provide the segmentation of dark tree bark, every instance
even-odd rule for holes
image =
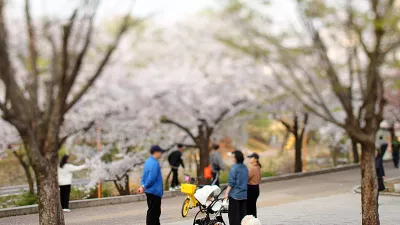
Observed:
[[[362,198],[362,218],[363,224],[367,224],[369,225],[376,224],[380,224],[379,220],[378,205],[377,199],[378,191],[378,187],[376,174],[375,161],[375,138],[370,138],[372,140],[361,143],[363,151],[361,158],[361,174],[362,180],[361,184]]]
[[[303,168],[302,154],[303,144],[303,140],[308,122],[308,113],[304,113],[303,116],[303,123],[301,126],[299,123],[298,117],[296,113],[295,113],[293,117],[293,122],[294,123],[290,124],[281,119],[280,122],[286,127],[287,131],[293,134],[295,138],[295,161],[294,163],[295,173],[302,172]]]
[[[295,148],[295,173],[302,172],[303,168],[302,155],[302,140],[298,138],[296,139]]]
[[[130,178],[128,174],[124,174],[122,177],[118,177],[117,175],[117,180],[114,180],[113,182],[117,190],[118,191],[120,196],[130,195],[131,193],[129,184],[130,180]],[[121,183],[122,181],[122,185]]]

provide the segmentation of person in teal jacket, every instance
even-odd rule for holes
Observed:
[[[237,150],[232,153],[234,157],[235,164],[231,168],[229,172],[228,179],[228,185],[227,189],[225,193],[225,198],[229,199],[229,203],[228,216],[230,225],[240,225],[242,220],[247,214],[247,204],[248,172],[248,168],[243,164],[244,160],[244,156],[242,152]]]
[[[163,193],[163,184],[161,170],[160,165],[158,161],[162,155],[165,151],[158,146],[152,146],[150,151],[151,155],[145,162],[144,167],[142,178],[141,185],[137,192],[140,194],[145,193],[147,198],[148,209],[146,219],[146,225],[160,225],[161,205],[161,201]]]

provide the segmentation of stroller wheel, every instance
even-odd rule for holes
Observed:
[[[186,217],[188,214],[190,207],[190,199],[188,198],[187,197],[183,203],[181,213],[182,217]]]

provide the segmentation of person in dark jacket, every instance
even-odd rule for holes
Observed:
[[[247,167],[243,164],[244,160],[243,152],[237,150],[233,152],[235,164],[231,168],[229,172],[228,179],[228,186],[225,195],[225,199],[229,199],[229,203],[228,216],[230,225],[240,225],[242,220],[247,214],[247,199],[248,177],[248,171]]]
[[[146,161],[144,165],[143,173],[141,183],[141,187],[137,191],[138,194],[146,193],[148,209],[146,219],[146,225],[160,225],[161,205],[161,201],[163,193],[163,184],[161,170],[160,165],[158,161],[161,157],[165,150],[164,150],[158,146],[152,146],[150,151],[151,155]]]
[[[384,190],[386,189],[384,183],[385,171],[384,171],[382,155],[380,152],[381,151],[376,151],[376,170],[378,182],[378,186],[377,203],[379,200],[379,192]]]
[[[180,165],[184,168],[185,168],[184,161],[183,163],[182,157],[183,149],[184,151],[183,145],[179,144],[178,145],[178,150],[175,151],[170,154],[168,158],[168,161],[171,167],[171,171],[173,175],[172,181],[171,183],[170,190],[175,190],[179,189],[179,185],[178,174],[179,167]]]

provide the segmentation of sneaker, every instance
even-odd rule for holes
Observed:
[[[181,190],[181,186],[179,185],[175,187],[175,190]]]
[[[64,212],[68,213],[72,211],[69,209],[63,209],[63,213]]]
[[[169,191],[175,191],[175,188],[171,187],[170,186]]]

